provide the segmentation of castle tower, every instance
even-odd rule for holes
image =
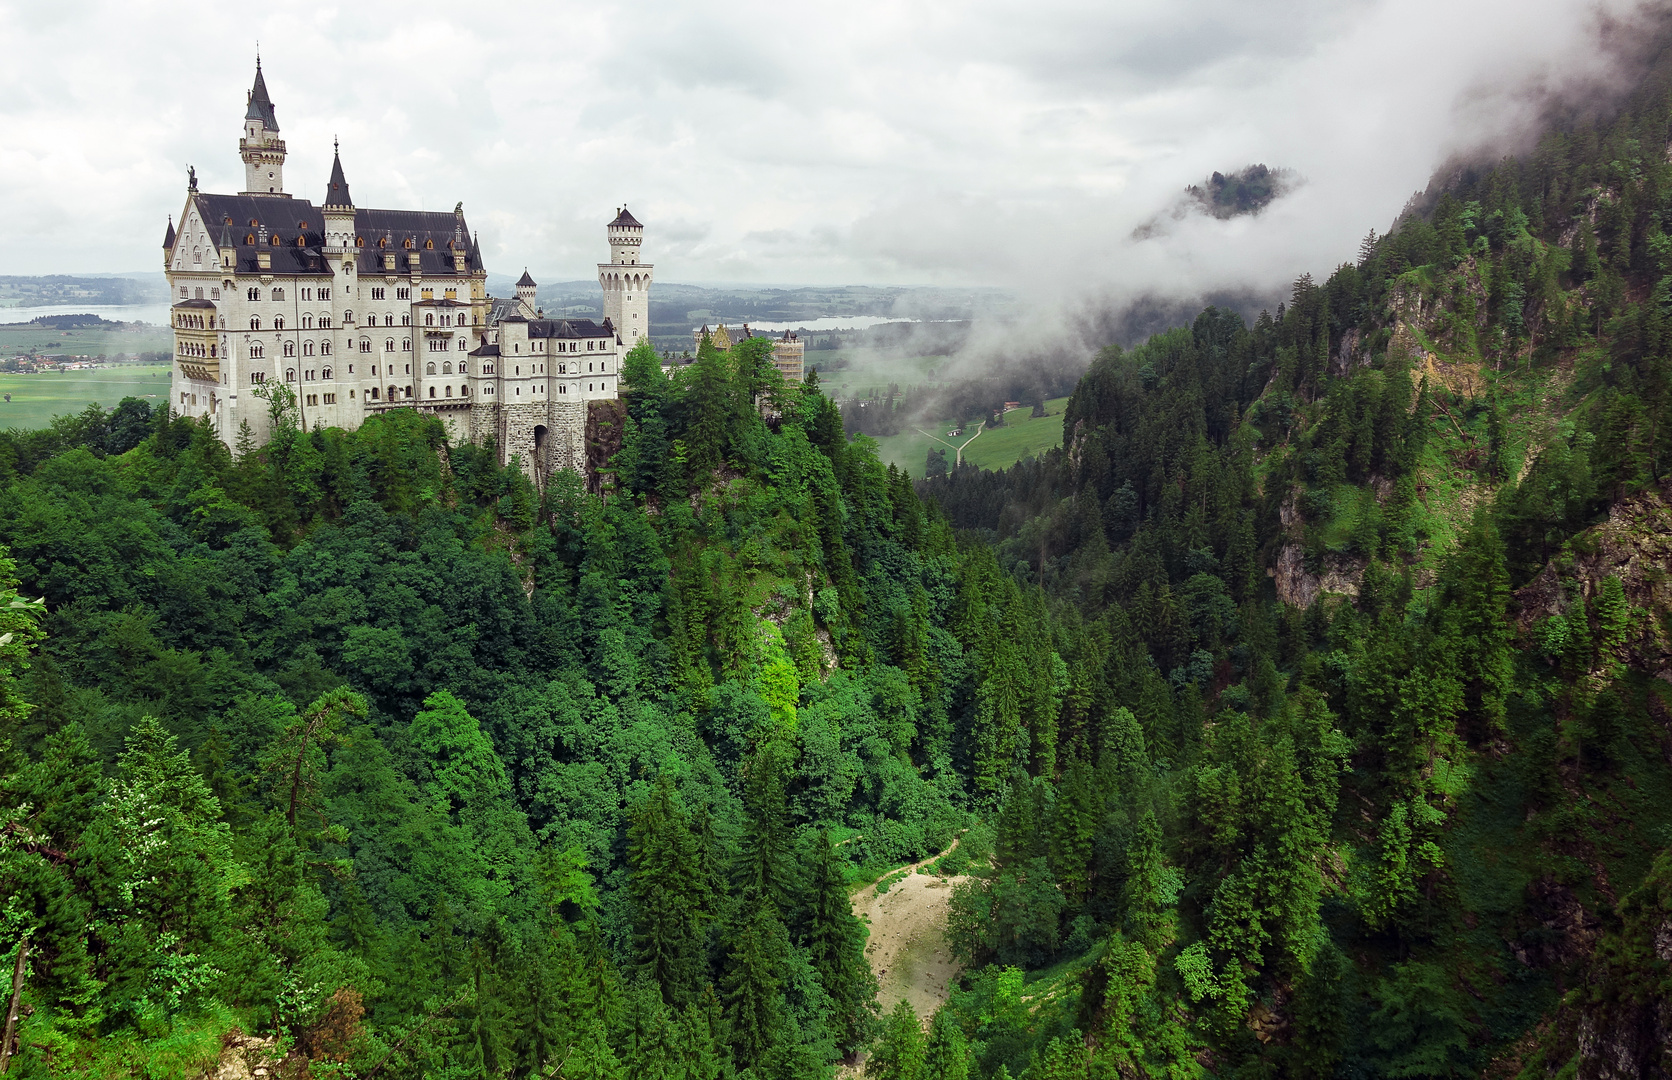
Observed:
[[[515,289],[520,309],[525,318],[535,318],[537,313],[536,304],[537,285],[526,268],[516,284]]]
[[[611,252],[611,262],[598,265],[600,283],[603,290],[603,314],[625,346],[630,347],[649,334],[648,292],[652,283],[653,265],[640,261],[643,226],[623,207],[607,228]]]
[[[345,175],[340,162],[340,153],[334,141],[334,160],[326,194],[322,203],[325,231],[325,247],[335,252],[341,252],[354,247],[355,229],[355,212]]]
[[[246,189],[239,194],[287,196],[283,189],[282,169],[286,153],[284,140],[277,138],[278,128],[273,104],[268,94],[258,56],[256,76],[250,93],[239,148],[246,167]]]

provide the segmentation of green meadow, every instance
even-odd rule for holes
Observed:
[[[92,402],[110,409],[129,396],[141,398],[154,406],[167,400],[171,364],[126,364],[115,367],[87,370],[53,371],[32,374],[0,373],[0,428],[39,428],[47,426],[55,416],[79,412]]]

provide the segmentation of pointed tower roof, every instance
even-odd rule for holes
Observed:
[[[340,154],[334,145],[334,159],[327,192],[322,205],[352,207],[353,205],[348,186],[340,160]]]
[[[223,250],[235,248],[232,234],[230,229],[230,225],[223,225],[218,242],[218,247]]]
[[[621,226],[642,228],[641,223],[637,221],[624,206],[618,212],[617,216],[609,225],[613,227]]]
[[[279,131],[273,104],[269,96],[258,56],[256,74],[250,94],[245,119],[261,120],[268,131]]]
[[[536,283],[531,277],[526,267],[521,277],[516,283],[516,287],[520,288],[525,287],[536,287]]]
[[[172,223],[172,216],[170,215],[164,241],[162,246],[166,249],[170,249],[174,246],[176,239],[176,231]]]

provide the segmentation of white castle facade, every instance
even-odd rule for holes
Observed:
[[[621,358],[649,329],[648,295],[654,267],[639,260],[644,227],[623,207],[607,228],[611,261],[598,264],[604,321],[543,318],[535,305],[535,283],[525,271],[512,298],[489,297],[482,255],[459,204],[451,213],[356,208],[338,155],[320,206],[284,192],[285,147],[258,60],[239,145],[245,168],[245,190],[233,196],[199,192],[194,169],[177,229],[171,218],[162,253],[171,296],[175,356],[169,403],[178,414],[207,419],[222,442],[235,445],[245,430],[260,444],[270,438],[270,399],[279,384],[295,396],[300,426],[356,428],[373,414],[399,408],[438,414],[456,439],[495,440],[502,462],[517,454],[538,480],[554,468],[582,468],[588,403],[618,397]]]

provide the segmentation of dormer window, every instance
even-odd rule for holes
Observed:
[[[254,245],[256,241],[255,235],[252,233],[246,235],[245,242],[244,240],[245,245]]]
[[[425,250],[434,250],[433,238],[425,241]]]
[[[270,239],[270,246],[275,247],[279,247],[281,244],[280,237],[275,232]]]

